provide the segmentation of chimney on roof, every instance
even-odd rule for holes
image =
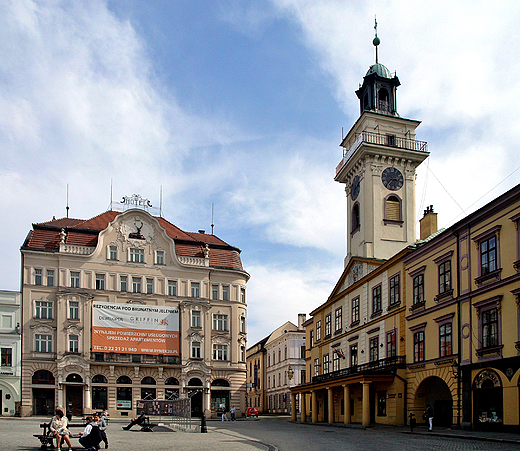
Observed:
[[[205,230],[201,229],[200,230],[199,228],[198,233],[203,234],[205,234]]]
[[[424,215],[420,222],[420,240],[424,240],[433,234],[437,232],[437,214],[433,210],[433,205],[429,205],[424,211]]]
[[[304,313],[300,313],[302,314],[298,314],[298,330],[303,330],[303,324],[306,320],[306,314]]]

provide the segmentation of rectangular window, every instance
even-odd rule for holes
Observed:
[[[199,311],[192,311],[192,317],[191,326],[195,328],[200,328],[201,326],[201,312]]]
[[[351,309],[352,317],[352,324],[356,324],[359,323],[360,319],[360,299],[361,298],[357,297],[356,298],[352,300],[352,305]]]
[[[69,301],[69,319],[79,319],[79,301]]]
[[[153,287],[154,283],[153,278],[147,278],[146,281],[146,293],[149,294],[153,294]]]
[[[333,371],[338,371],[340,368],[340,358],[338,353],[336,352],[334,352],[333,355]]]
[[[387,358],[394,357],[397,355],[396,348],[396,331],[395,329],[386,333],[386,356]]]
[[[96,274],[95,277],[95,282],[96,290],[104,290],[105,288],[105,275],[103,274]]]
[[[118,250],[116,245],[110,245],[109,248],[109,259],[112,260],[117,260],[118,258]]]
[[[52,319],[53,317],[52,306],[52,302],[46,301],[35,301],[35,317],[41,319]]]
[[[321,340],[321,320],[316,322],[316,340],[317,342]]]
[[[54,286],[54,270],[48,270],[46,271],[47,279],[47,286]]]
[[[48,353],[52,352],[52,336],[50,335],[46,335],[36,334],[35,337],[35,351],[37,352]]]
[[[240,300],[243,304],[244,303],[246,302],[246,298],[245,293],[246,293],[245,288],[240,288]]]
[[[340,307],[335,310],[335,332],[339,333],[340,332],[342,331],[342,307]]]
[[[120,275],[120,291],[123,292],[127,292],[128,289],[127,284],[127,276]]]
[[[35,285],[42,285],[42,274],[43,270],[41,269],[35,269]]]
[[[497,249],[496,236],[494,235],[489,238],[485,240],[480,243],[480,253],[481,275],[484,275],[497,269]]]
[[[1,322],[0,326],[4,329],[12,329],[13,321],[13,317],[10,315],[1,315]]]
[[[213,360],[227,361],[228,360],[227,355],[227,345],[213,344]]]
[[[421,362],[425,360],[425,336],[424,331],[419,331],[415,333],[414,334],[414,362]]]
[[[319,375],[319,360],[317,357],[314,361],[314,374],[315,376]]]
[[[323,374],[329,373],[330,369],[330,363],[329,354],[325,354],[324,356],[323,354]]]
[[[379,337],[374,337],[369,340],[369,361],[372,362],[376,362],[379,358]]]
[[[448,356],[452,354],[452,323],[446,323],[439,326],[439,330],[440,350],[440,357]]]
[[[389,283],[389,305],[391,306],[396,305],[400,303],[400,275],[399,273],[390,278]]]
[[[196,359],[200,359],[201,357],[201,349],[200,342],[193,342],[192,344],[191,353],[191,357]]]
[[[381,288],[381,284],[379,284],[372,289],[372,312],[373,314],[378,313],[382,311],[382,301]]]
[[[214,314],[213,317],[213,330],[217,330],[226,331],[228,330],[228,316],[224,314]]]
[[[225,301],[229,301],[230,299],[230,287],[228,286],[223,286],[222,289],[222,299]]]
[[[191,282],[191,297],[194,297],[199,298],[200,296],[200,283],[196,282]]]
[[[241,316],[240,319],[240,332],[242,333],[246,333],[246,318],[243,316]]]
[[[69,335],[69,352],[72,353],[78,353],[79,351],[79,336],[77,335]]]
[[[387,396],[386,392],[379,392],[378,395],[378,416],[386,416],[386,406]]]
[[[142,279],[139,277],[132,277],[132,292],[135,293],[141,293],[141,287]]]
[[[493,308],[481,312],[482,320],[482,347],[485,348],[491,347],[499,345],[498,326],[498,312],[497,308]]]
[[[353,367],[357,366],[358,362],[358,348],[357,344],[355,344],[350,346],[350,366]]]
[[[164,265],[165,263],[165,255],[164,251],[156,251],[156,264],[159,265]]]
[[[314,345],[314,330],[310,330],[309,338],[310,344],[310,348],[311,350]]]
[[[424,301],[424,274],[419,274],[413,278],[413,305],[419,305],[423,303]]]
[[[330,337],[331,335],[331,315],[330,313],[325,316],[325,337]]]
[[[2,367],[6,366],[11,367],[12,365],[12,348],[1,348],[1,365]]]
[[[218,300],[219,298],[219,285],[212,285],[212,299],[214,300]]]
[[[443,293],[451,290],[451,261],[449,260],[439,264],[439,293]]]
[[[177,296],[177,282],[173,280],[168,280],[168,295],[171,296]]]
[[[130,250],[130,262],[133,262],[144,263],[144,258],[145,252],[144,254],[144,249],[132,248]]]
[[[79,288],[80,286],[80,274],[79,272],[71,271],[70,274],[70,286],[73,288]]]

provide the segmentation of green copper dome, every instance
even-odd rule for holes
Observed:
[[[386,78],[391,79],[392,77],[390,72],[387,67],[382,64],[378,63],[372,65],[369,69],[365,76],[365,77],[371,75],[371,74],[375,74],[383,78]]]

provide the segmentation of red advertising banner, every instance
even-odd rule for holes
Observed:
[[[177,308],[154,306],[115,303],[93,302],[92,339],[92,352],[112,352],[117,353],[162,355],[179,356],[179,312]]]

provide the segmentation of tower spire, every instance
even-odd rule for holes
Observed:
[[[380,39],[378,38],[377,31],[377,18],[375,18],[375,27],[374,25],[375,33],[375,37],[373,40],[373,44],[376,48],[376,54],[375,63],[378,64],[378,46],[380,43]]]

